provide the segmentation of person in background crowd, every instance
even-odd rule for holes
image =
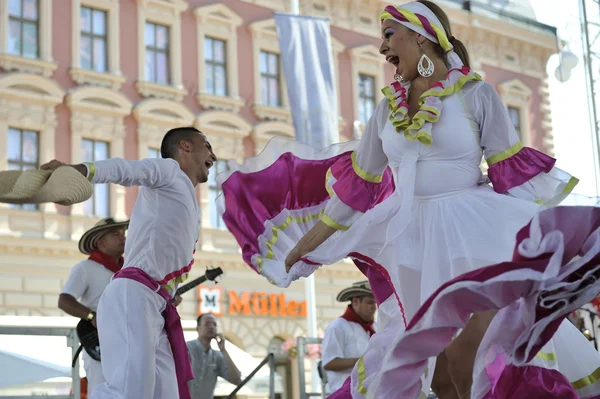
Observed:
[[[58,307],[69,315],[90,321],[96,328],[96,311],[101,295],[115,273],[120,270],[123,264],[123,256],[125,245],[125,231],[129,222],[117,222],[112,218],[104,218],[93,227],[82,235],[78,245],[80,252],[90,257],[78,263],[71,270],[58,300]],[[89,392],[98,384],[105,381],[102,371],[101,363],[91,358],[84,350],[82,356],[87,379]]]
[[[242,381],[240,372],[232,360],[225,347],[225,340],[223,335],[217,332],[217,319],[211,314],[202,314],[197,319],[197,325],[198,339],[187,342],[187,346],[190,357],[195,378],[188,383],[192,399],[213,399],[218,376],[235,385],[239,385]],[[218,345],[219,351],[213,350],[210,345],[214,338]]]
[[[346,379],[351,373],[353,367],[366,349],[370,337],[375,333],[374,324],[374,318],[377,308],[375,299],[368,281],[361,281],[341,291],[337,297],[337,301],[342,302],[350,301],[343,315],[330,323],[326,330],[322,344],[322,363],[327,375],[330,391],[335,391],[340,388]]]

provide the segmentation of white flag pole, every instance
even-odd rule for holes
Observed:
[[[305,280],[305,289],[306,311],[307,328],[309,337],[316,338],[318,333],[317,330],[316,305],[315,294],[315,287],[314,274],[312,274],[307,278]],[[319,386],[319,378],[317,368],[317,362],[312,359],[311,366],[311,392],[318,392]],[[299,15],[300,13],[299,0],[291,0],[291,14]]]

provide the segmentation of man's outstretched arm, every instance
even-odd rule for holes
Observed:
[[[180,170],[179,165],[174,159],[155,159],[133,160],[126,160],[119,158],[111,158],[113,159],[104,160],[91,163],[85,163],[72,165],[68,165],[55,159],[41,166],[40,169],[52,171],[61,166],[69,166],[74,168],[94,184],[111,183],[118,184],[124,186],[143,186],[156,188],[170,184]]]

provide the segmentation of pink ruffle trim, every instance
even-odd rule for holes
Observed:
[[[346,154],[332,166],[331,171],[332,175],[336,180],[332,187],[337,197],[346,205],[356,210],[364,213],[389,196],[394,192],[394,185],[391,171],[388,167],[384,172],[381,183],[373,183],[365,180],[356,174],[353,168],[351,156]]]
[[[555,159],[530,147],[524,147],[514,155],[506,159],[491,165],[488,171],[488,176],[493,185],[495,191],[499,193],[504,193],[514,187],[521,185],[543,172],[548,173],[553,168],[556,161]]]

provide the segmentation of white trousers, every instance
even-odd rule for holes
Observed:
[[[82,354],[83,366],[86,374],[87,382],[87,391],[89,396],[95,387],[99,384],[106,382],[103,375],[101,362],[99,362],[93,359],[83,349]]]
[[[101,354],[102,358],[101,365],[106,382],[97,386],[91,394],[90,399],[177,399],[179,396],[173,355],[166,335],[162,313],[166,306],[166,301],[159,295],[141,283],[125,278],[118,278],[110,282],[101,296],[97,316]]]

